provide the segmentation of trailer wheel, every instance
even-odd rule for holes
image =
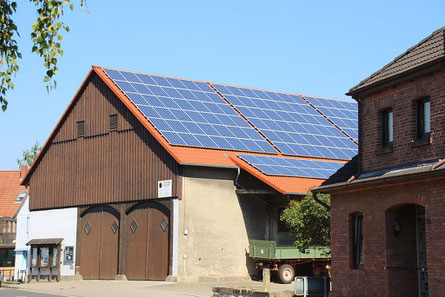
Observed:
[[[283,284],[287,284],[291,283],[295,276],[295,272],[293,267],[291,265],[287,264],[282,264],[284,265],[281,265],[278,271],[278,273],[280,280]]]

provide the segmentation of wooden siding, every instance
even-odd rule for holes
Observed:
[[[96,74],[92,74],[55,132],[39,163],[36,167],[29,181],[31,199],[30,204],[30,210],[67,207],[105,203],[135,201],[157,197],[157,180],[173,179],[173,196],[179,196],[178,177],[179,165],[140,123]],[[109,117],[113,114],[118,114],[118,130],[109,132]],[[85,137],[77,138],[77,121],[85,121]]]

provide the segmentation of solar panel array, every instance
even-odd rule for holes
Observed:
[[[299,96],[276,92],[258,90],[254,89],[216,84],[211,85],[216,89],[232,104],[262,133],[284,154],[339,159],[350,159],[357,154],[357,145],[346,136]]]
[[[344,165],[344,163],[338,162],[307,160],[298,159],[292,158],[276,157],[260,155],[251,155],[239,154],[237,156],[265,174],[268,175],[302,177],[306,177],[326,179],[333,174]]]
[[[310,96],[302,96],[307,100],[321,112],[356,141],[358,141],[358,107],[356,102],[341,101],[339,100],[322,98]]]
[[[175,145],[259,152],[276,153],[278,152],[250,125],[211,88],[208,83],[150,75],[107,69],[103,69],[104,71],[166,139],[170,144]]]

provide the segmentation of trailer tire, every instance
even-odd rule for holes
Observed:
[[[278,271],[278,273],[280,280],[283,284],[288,284],[292,282],[295,276],[295,271],[293,267],[291,265],[287,264],[282,264],[284,265],[281,265]]]

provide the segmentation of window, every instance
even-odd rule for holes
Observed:
[[[431,98],[427,97],[417,101],[417,139],[420,139],[424,137],[428,137],[430,133],[430,99]]]
[[[118,119],[117,114],[114,114],[109,116],[109,130],[112,131],[116,131],[118,128]]]
[[[85,134],[84,127],[84,121],[81,121],[77,122],[77,137],[84,137],[84,132]]]
[[[393,113],[392,109],[387,109],[383,111],[382,112],[382,146],[385,147],[391,147],[393,144]]]
[[[16,202],[20,202],[23,201],[24,197],[26,196],[26,192],[22,192],[17,196],[16,201]]]
[[[353,255],[352,264],[352,268],[355,269],[361,268],[359,267],[364,264],[363,240],[363,216],[360,212],[356,214],[352,215],[352,257]]]
[[[281,219],[280,219],[283,213],[284,209],[285,208],[279,208],[277,213],[278,215],[277,219],[278,225],[278,231],[281,232],[289,232],[289,228],[287,224],[281,221]]]

